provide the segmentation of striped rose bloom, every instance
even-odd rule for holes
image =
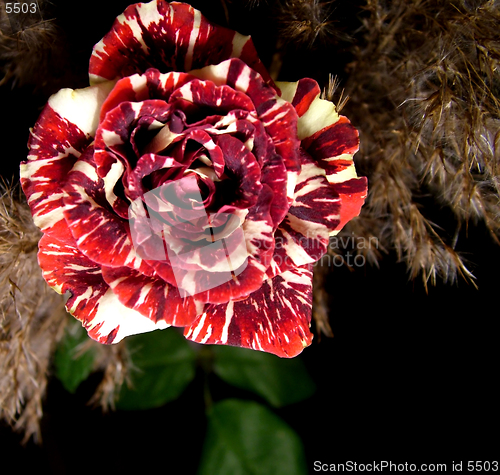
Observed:
[[[338,115],[333,104],[320,98],[320,86],[311,78],[292,83],[274,83],[259,59],[250,38],[207,21],[199,12],[187,4],[159,0],[130,6],[117,18],[110,32],[94,47],[89,66],[90,87],[77,90],[63,89],[51,97],[30,134],[28,159],[21,164],[21,183],[36,223],[44,233],[39,244],[39,262],[48,285],[68,297],[66,309],[83,323],[91,338],[103,343],[116,343],[126,336],[174,326],[184,327],[185,338],[201,343],[235,345],[293,358],[311,343],[312,266],[327,250],[329,238],[359,213],[367,192],[366,178],[357,178],[352,156],[358,150],[358,134],[346,118]]]

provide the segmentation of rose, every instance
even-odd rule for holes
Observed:
[[[358,213],[366,195],[366,179],[357,177],[352,158],[358,147],[358,134],[345,117],[339,117],[332,103],[319,99],[320,87],[311,79],[275,84],[260,62],[250,38],[212,24],[189,5],[158,0],[131,6],[117,18],[111,31],[94,47],[89,68],[91,87],[79,90],[63,89],[49,99],[30,135],[28,160],[21,165],[21,182],[35,221],[44,233],[39,245],[39,262],[48,285],[69,296],[65,308],[82,322],[91,337],[103,343],[116,343],[126,336],[172,325],[185,327],[186,338],[203,343],[227,344],[257,349],[291,358],[311,342],[312,264],[326,252],[329,238]]]

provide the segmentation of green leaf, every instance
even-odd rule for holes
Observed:
[[[299,358],[289,359],[283,359],[268,353],[228,346],[214,346],[213,350],[215,355],[214,368],[215,373],[226,382],[239,388],[251,391],[259,395],[275,407],[281,407],[310,397],[315,392],[315,384],[307,372],[304,364]]]
[[[82,351],[85,344],[89,342],[89,338],[86,331],[79,322],[75,321],[67,325],[64,335],[57,347],[54,355],[55,373],[56,377],[60,380],[67,391],[74,393],[82,381],[86,379],[93,370],[94,358],[94,349],[90,348],[86,351]]]
[[[173,329],[166,329],[128,337],[126,343],[132,359],[131,386],[124,384],[117,402],[117,408],[126,410],[147,409],[161,406],[168,402],[177,398],[194,377],[195,373],[195,353],[183,336]]]
[[[232,399],[228,399],[214,405],[208,416],[208,427],[198,475],[307,475],[307,467],[302,444],[298,435],[281,419],[264,406],[254,402]]]

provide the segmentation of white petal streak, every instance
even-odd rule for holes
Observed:
[[[99,301],[98,305],[98,309],[92,320],[87,327],[88,332],[99,325],[100,325],[96,336],[105,340],[108,335],[118,328],[118,331],[112,343],[117,343],[127,336],[137,334],[149,332],[154,330],[167,328],[169,325],[162,321],[156,323],[132,309],[126,307],[120,303],[116,295],[109,289]]]
[[[115,86],[115,81],[107,81],[97,85],[75,90],[67,88],[62,89],[57,93],[50,97],[48,103],[51,108],[62,117],[78,127],[83,132],[93,137],[97,129],[101,107],[111,90]]]
[[[228,330],[233,316],[234,310],[234,302],[230,301],[227,305],[225,316],[225,322],[222,330],[221,339],[221,343],[225,344],[226,342],[227,344],[228,336]]]

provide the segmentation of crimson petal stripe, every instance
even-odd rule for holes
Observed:
[[[63,242],[47,234],[43,235],[40,241],[38,259],[45,279],[52,288],[62,294],[69,293],[69,298],[66,304],[67,310],[81,322],[88,332],[90,337],[104,344],[116,343],[125,337],[131,335],[168,327],[166,323],[162,321],[156,323],[144,317],[139,313],[124,306],[120,303],[102,277],[101,268],[89,259],[85,257],[72,242],[67,229],[67,237]]]
[[[340,214],[340,220],[334,231],[339,231],[350,220],[359,215],[367,195],[367,177],[357,177],[353,156],[359,150],[359,134],[346,117],[341,116],[337,122],[317,132],[302,142],[303,147],[310,155],[314,157],[318,165],[324,169],[328,180],[332,185],[333,189],[340,195],[342,203]]]
[[[298,152],[301,143],[297,138],[297,126],[298,116],[293,106],[288,102],[278,97],[273,89],[267,87],[261,76],[250,68],[239,59],[230,59],[219,64],[190,72],[201,79],[213,81],[218,86],[226,84],[247,94],[253,102],[259,119],[275,147],[276,152],[282,157],[287,170],[287,196],[292,202],[294,189],[300,167],[300,158]]]
[[[21,185],[27,197],[35,223],[43,232],[53,234],[61,239],[65,234],[65,226],[62,211],[64,204],[64,193],[62,186],[69,171],[81,154],[91,142],[97,127],[100,108],[115,83],[105,82],[99,85],[76,90],[63,89],[50,97],[31,133],[28,143],[29,152],[28,159],[20,165]]]
[[[103,80],[129,76],[134,73],[141,72],[153,66],[163,72],[196,69],[234,57],[240,58],[253,69],[259,72],[270,86],[274,84],[260,60],[250,37],[211,23],[198,11],[188,4],[159,0],[146,3],[141,3],[129,6],[115,21],[111,31],[94,47],[89,66],[90,81],[94,84]]]
[[[311,343],[313,337],[309,330],[312,307],[312,266],[305,266],[285,272],[264,282],[261,288],[250,295],[247,299],[218,305],[208,305],[204,313],[191,325],[185,329],[185,338],[199,343],[210,344],[224,344],[268,352],[287,358],[296,356]]]
[[[181,298],[177,288],[154,276],[150,277],[144,275],[133,269],[124,267],[113,268],[104,266],[102,269],[104,278],[118,298],[121,303],[127,307],[135,310],[156,323],[163,321],[168,325],[183,326],[190,325],[203,310],[203,304],[190,297]]]
[[[341,199],[340,218],[332,234],[339,232],[349,220],[359,215],[367,195],[367,179],[363,177],[358,178],[355,167],[353,157],[359,148],[359,134],[346,117],[338,115],[333,104],[320,98],[320,90],[314,86],[315,81],[308,79],[302,79],[295,83],[277,83],[282,92],[282,97],[294,105],[299,116],[298,125],[298,132],[302,148],[316,161],[317,165],[325,170],[326,178]]]
[[[69,174],[64,189],[66,193],[64,200],[65,205],[64,214],[70,230],[81,252],[96,263],[113,267],[120,266],[127,266],[138,269],[149,276],[153,271],[135,252],[132,240],[129,234],[128,222],[112,212],[106,198],[103,180],[98,176],[93,154],[93,147],[89,147],[86,153],[82,155]]]
[[[292,268],[315,262],[322,257],[327,250],[330,235],[337,229],[341,218],[341,199],[335,189],[326,179],[324,170],[316,165],[312,159],[306,153],[302,152],[302,167],[295,190],[294,199],[287,215],[276,231],[275,236],[275,249],[271,265],[267,272],[267,277],[272,277]]]
[[[64,234],[65,223],[62,211],[64,204],[64,195],[61,185],[78,158],[91,142],[92,138],[83,133],[78,127],[62,117],[47,104],[30,135],[28,145],[30,152],[27,161],[22,163],[20,168],[21,184],[31,210],[35,224],[45,233],[53,233],[61,238]]]

